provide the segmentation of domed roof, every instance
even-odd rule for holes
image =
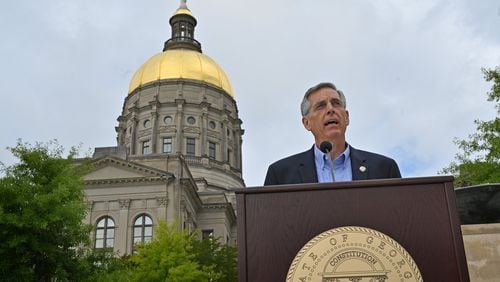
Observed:
[[[213,60],[209,57],[199,52],[186,49],[173,49],[164,51],[153,56],[144,63],[135,73],[130,83],[128,94],[132,93],[137,88],[151,82],[167,79],[189,79],[202,81],[222,89],[234,98],[233,90],[229,79],[221,67]]]

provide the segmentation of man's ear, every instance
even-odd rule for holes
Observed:
[[[349,125],[350,120],[349,119],[349,113],[350,112],[346,111],[346,126]]]
[[[309,121],[307,117],[302,117],[302,122],[304,127],[309,131],[311,130],[310,128]]]

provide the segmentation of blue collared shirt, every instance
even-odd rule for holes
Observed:
[[[352,174],[350,152],[350,147],[351,146],[347,145],[345,151],[334,160],[333,163],[335,182],[352,181]],[[330,163],[327,158],[325,154],[319,150],[319,149],[315,144],[314,150],[317,177],[319,183],[332,182],[332,178],[330,170]]]

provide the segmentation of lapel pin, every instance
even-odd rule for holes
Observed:
[[[359,169],[360,172],[364,173],[367,169],[365,166],[360,166]]]

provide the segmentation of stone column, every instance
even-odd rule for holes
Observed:
[[[179,216],[178,214],[179,222],[179,230],[184,230],[185,221],[186,221],[187,208],[185,200],[181,199],[179,209]]]
[[[115,243],[116,247],[115,250],[121,255],[127,254],[131,248],[131,241],[129,245],[128,239],[129,229],[129,215],[130,199],[120,199],[119,202],[120,209],[119,216],[119,229],[115,231]]]
[[[166,208],[166,216],[167,222],[172,222],[177,221],[180,225],[179,216],[180,197],[181,191],[180,193],[181,187],[180,180],[176,178],[174,181],[167,183],[167,195],[170,197],[169,201],[170,203],[166,205],[165,210]],[[178,172],[179,170],[180,162],[178,158],[175,159]],[[175,174],[178,175],[180,174]]]
[[[175,116],[176,132],[175,152],[180,155],[183,151],[183,145],[184,147],[183,137],[184,117],[183,106],[186,100],[182,99],[177,99],[175,100],[177,107],[177,111]]]
[[[157,143],[158,122],[158,115],[156,111],[152,111],[151,114],[152,127],[151,142],[151,149],[152,149],[151,153],[153,154],[157,153]]]
[[[158,197],[156,198],[158,206],[157,211],[157,216],[159,220],[163,220],[167,222],[167,211],[168,199],[168,195],[164,197]]]
[[[151,153],[154,154],[158,152],[157,147],[158,142],[157,138],[158,132],[158,109],[160,105],[158,99],[159,85],[157,88],[157,93],[153,101],[149,102],[149,103],[151,107],[151,126],[152,124],[151,133]]]
[[[132,155],[136,155],[137,151],[136,153],[137,133],[137,126],[138,120],[136,116],[136,115],[135,111],[132,115],[131,120],[131,131],[130,150],[130,154]]]
[[[227,122],[228,124],[227,116],[224,115],[221,124],[221,151],[223,157],[223,161],[226,162],[229,160],[229,156],[227,154],[228,149],[227,128]]]
[[[86,214],[85,218],[87,219],[84,221],[91,225],[95,227],[94,224],[96,223],[92,222],[92,214],[93,206],[94,202],[90,200],[91,201],[86,201]]]
[[[208,140],[207,136],[208,120],[208,108],[210,104],[206,102],[202,102],[200,105],[201,109],[201,118],[200,123],[201,129],[200,148],[201,146],[200,155],[203,157],[208,156]]]
[[[244,133],[244,131],[241,127],[242,122],[241,119],[238,119],[237,134],[235,142],[238,145],[236,154],[238,159],[237,165],[238,163],[238,169],[242,170],[242,147],[243,139],[242,137]]]

